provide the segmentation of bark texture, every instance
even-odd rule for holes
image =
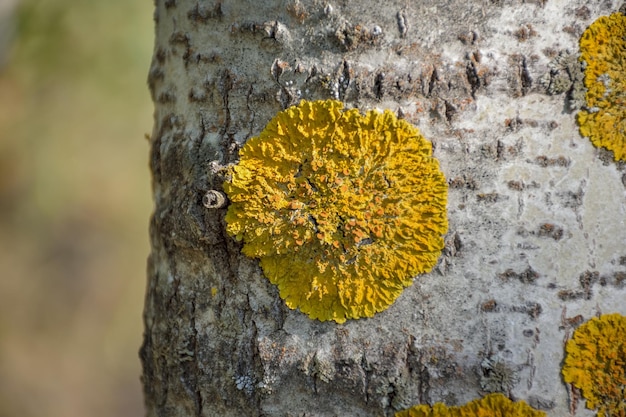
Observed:
[[[145,335],[141,353],[147,416],[387,416],[418,403],[462,404],[487,392],[502,392],[555,416],[567,415],[579,404],[560,376],[564,342],[574,326],[600,312],[626,312],[626,227],[625,168],[579,135],[574,118],[577,38],[593,20],[618,8],[618,3],[575,0],[525,0],[323,1],[314,0],[228,1],[156,0],[156,43],[148,81],[156,108],[150,158],[155,204],[150,230],[151,244],[145,310]],[[301,100],[337,98],[351,107],[390,109],[417,126],[432,143],[449,183],[449,230],[441,260],[432,273],[419,276],[390,308],[372,318],[337,323],[312,321],[298,311],[288,310],[255,261],[240,255],[241,246],[224,232],[224,208],[205,208],[202,198],[208,190],[222,190],[226,165],[236,162],[238,149],[279,111]],[[580,402],[576,415],[590,415]]]

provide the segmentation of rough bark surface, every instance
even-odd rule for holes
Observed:
[[[589,414],[559,376],[564,342],[577,324],[600,312],[626,312],[626,192],[626,169],[577,133],[570,81],[575,78],[560,58],[576,52],[579,35],[595,19],[618,9],[616,1],[552,0],[453,0],[323,1],[319,0],[225,1],[156,0],[156,45],[148,79],[156,109],[150,156],[155,204],[150,230],[151,242],[145,310],[145,337],[141,352],[147,416],[386,416],[417,403],[459,404],[497,390],[556,416]],[[240,255],[241,246],[224,232],[224,209],[206,209],[201,200],[207,190],[221,190],[225,166],[237,161],[237,151],[248,138],[259,133],[274,114],[299,100],[335,98],[360,109],[391,109],[418,127],[431,140],[449,184],[449,230],[441,260],[432,273],[419,276],[390,308],[370,319],[320,323],[285,307],[276,290],[264,277],[256,261]]]

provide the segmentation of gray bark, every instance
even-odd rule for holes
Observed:
[[[157,0],[155,15],[156,43],[148,81],[156,107],[150,157],[155,205],[150,227],[152,251],[148,263],[144,342],[141,351],[146,408],[148,416],[389,416],[416,403],[462,404],[490,391],[499,391],[558,417],[569,414],[576,404],[559,375],[564,343],[575,323],[601,312],[626,312],[624,281],[626,275],[625,168],[579,135],[572,106],[570,76],[559,52],[576,52],[578,37],[593,20],[620,7],[611,1],[589,3],[583,0],[493,0],[227,1]],[[360,109],[391,109],[415,125],[431,140],[449,184],[449,230],[440,263],[430,274],[420,275],[389,309],[369,319],[320,323],[285,307],[276,290],[263,275],[256,261],[240,255],[241,246],[225,233],[224,209],[207,209],[201,202],[207,190],[221,190],[225,165],[236,162],[238,149],[280,110],[301,100],[335,98]],[[576,416],[591,415],[580,402]]]

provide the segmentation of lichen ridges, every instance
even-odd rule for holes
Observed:
[[[609,417],[626,416],[626,316],[616,313],[593,318],[578,328],[566,345],[566,356],[562,371],[565,382],[569,383],[580,389],[589,409],[598,409],[598,417]]]
[[[251,138],[241,150],[239,163],[232,169],[232,179],[223,184],[231,202],[226,218],[228,232],[244,242],[243,254],[260,259],[261,267],[270,281],[278,286],[281,296],[291,309],[298,308],[313,319],[343,321],[352,318],[369,317],[389,306],[417,274],[430,271],[435,264],[444,244],[442,236],[447,230],[447,184],[432,153],[431,144],[410,124],[396,118],[389,110],[382,113],[371,111],[363,116],[357,109],[344,110],[341,102],[329,100],[302,103],[277,114],[257,137]]]
[[[415,406],[410,409],[401,411],[395,414],[395,417],[545,417],[546,415],[543,411],[536,410],[523,401],[513,402],[502,394],[501,393],[491,394],[458,407],[454,406],[449,407],[441,403],[437,403],[433,406],[425,405],[419,405]]]
[[[599,18],[586,29],[580,40],[581,55],[580,59],[585,62],[586,109],[581,110],[577,116],[581,135],[589,137],[594,145],[598,147],[603,147],[613,151],[615,160],[626,160],[626,16],[620,13],[614,13],[609,16],[603,16]]]

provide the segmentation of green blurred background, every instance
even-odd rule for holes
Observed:
[[[152,128],[152,106],[145,82],[153,44],[152,2],[145,0],[0,0],[0,416],[90,417],[143,415],[138,352],[141,341],[146,258],[149,251],[147,225],[151,209],[150,182],[147,164],[148,146],[145,136]]]

